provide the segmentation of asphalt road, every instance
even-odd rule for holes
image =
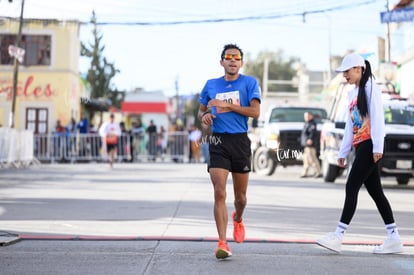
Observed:
[[[386,194],[392,205],[397,224],[405,246],[404,253],[396,255],[375,255],[371,253],[373,245],[381,243],[387,233],[373,202],[362,187],[357,211],[345,237],[342,254],[336,254],[315,245],[315,239],[334,229],[339,217],[344,195],[344,178],[339,178],[335,184],[328,184],[319,179],[299,179],[301,167],[277,168],[275,175],[269,177],[252,174],[248,191],[248,203],[244,217],[246,228],[246,242],[242,244],[232,242],[232,229],[229,222],[228,235],[233,256],[226,261],[219,261],[214,258],[217,236],[212,210],[213,198],[212,187],[204,164],[139,163],[135,164],[117,164],[112,171],[107,164],[44,165],[22,169],[0,169],[0,245],[0,274],[245,274],[414,274],[414,221],[412,213],[414,193],[414,183],[402,187],[397,185],[393,179],[383,179]],[[228,206],[231,213],[233,197],[230,176],[228,187]]]

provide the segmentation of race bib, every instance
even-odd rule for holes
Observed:
[[[240,106],[240,98],[239,91],[231,91],[233,92],[220,93],[216,94],[216,99],[218,99],[224,101],[224,102]],[[229,112],[229,110],[223,108],[217,107],[217,113],[220,113]]]

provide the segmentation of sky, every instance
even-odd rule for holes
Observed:
[[[78,20],[85,23],[80,28],[80,38],[83,43],[93,42],[92,25],[88,23],[94,10],[103,36],[102,42],[105,46],[104,55],[121,72],[112,80],[112,85],[120,90],[130,91],[136,88],[142,88],[149,91],[162,90],[167,96],[178,94],[194,94],[200,92],[207,79],[223,76],[223,68],[219,65],[220,54],[224,45],[228,43],[235,43],[243,49],[247,60],[255,58],[260,51],[282,51],[285,58],[298,57],[309,70],[328,70],[329,55],[343,55],[349,50],[370,52],[376,49],[377,37],[386,37],[387,31],[386,25],[380,23],[380,13],[386,11],[386,3],[392,8],[399,1],[347,0],[342,1],[330,0],[294,0],[286,1],[264,0],[139,0],[73,0],[69,1],[57,0],[24,0],[24,18],[47,18],[63,20]],[[0,16],[19,17],[22,0],[0,0]],[[90,61],[82,57],[79,68],[81,73],[86,73]]]

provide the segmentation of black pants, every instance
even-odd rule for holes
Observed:
[[[393,213],[389,202],[384,194],[383,189],[381,184],[380,173],[378,166],[378,162],[374,164],[372,151],[373,147],[371,139],[359,144],[356,149],[356,153],[354,161],[346,183],[346,195],[342,215],[340,221],[346,224],[350,224],[352,218],[356,210],[358,198],[358,194],[362,184],[364,184],[369,194],[374,201],[381,216],[385,224],[389,224],[394,223]]]

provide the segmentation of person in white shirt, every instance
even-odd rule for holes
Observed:
[[[191,125],[189,136],[191,155],[191,157],[190,162],[194,162],[196,163],[200,162],[201,156],[201,152],[200,148],[201,140],[202,133],[200,129],[198,129],[195,125]]]
[[[348,84],[354,84],[355,88],[349,92],[348,98],[349,102],[348,108],[349,112],[346,123],[343,140],[340,148],[338,162],[339,166],[346,167],[345,160],[353,145],[355,149],[355,157],[347,179],[344,205],[341,217],[335,231],[317,240],[317,244],[339,253],[341,250],[342,238],[350,223],[357,207],[358,193],[363,183],[374,202],[385,224],[388,237],[383,244],[374,248],[373,253],[380,254],[402,253],[403,248],[390,204],[383,191],[381,183],[379,164],[383,154],[385,130],[384,112],[380,89],[373,79],[370,63],[358,54],[350,54],[345,56],[340,67],[335,71],[342,72]]]
[[[114,122],[114,114],[110,114],[110,121],[103,124],[102,125],[99,130],[99,133],[103,140],[103,143],[106,144],[106,148],[109,159],[109,163],[111,168],[113,167],[113,163],[116,155],[117,153],[117,149],[119,137],[122,135],[121,130],[119,124]]]

